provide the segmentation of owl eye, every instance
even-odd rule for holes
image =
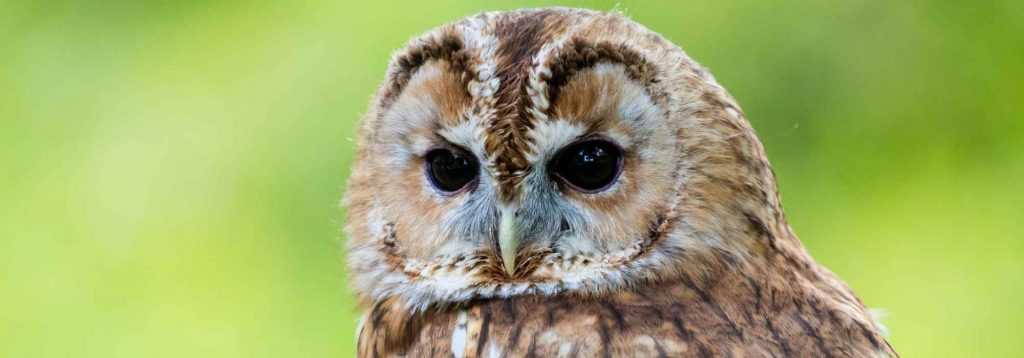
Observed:
[[[577,190],[588,193],[593,193],[601,191],[611,186],[620,174],[622,165],[622,151],[614,144],[605,140],[596,139],[575,143],[559,151],[550,165],[551,173],[557,178]]]
[[[426,173],[431,182],[435,187],[444,192],[453,193],[465,187],[476,179],[479,171],[477,162],[474,157],[465,152],[460,150],[440,149],[436,149],[427,153],[426,158]]]

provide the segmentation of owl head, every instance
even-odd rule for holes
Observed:
[[[357,156],[344,203],[348,208],[349,264],[352,284],[365,301],[396,300],[415,310],[472,300],[527,295],[599,295],[651,284],[687,273],[698,275],[758,253],[766,235],[788,230],[780,208],[774,178],[759,141],[732,98],[709,73],[668,40],[619,14],[560,8],[483,13],[437,28],[415,39],[393,57],[386,77],[361,124]]]

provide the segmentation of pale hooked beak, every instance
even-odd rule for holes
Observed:
[[[519,244],[519,235],[516,217],[516,208],[511,205],[505,205],[500,210],[500,221],[498,235],[498,244],[505,271],[510,277],[514,276],[515,270],[515,260]]]

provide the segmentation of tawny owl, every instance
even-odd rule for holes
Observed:
[[[350,276],[367,311],[358,333],[359,356],[443,356],[466,357],[557,356],[794,356],[839,357],[896,356],[862,303],[842,281],[811,259],[785,220],[774,176],[763,148],[737,104],[714,77],[668,40],[619,14],[570,9],[542,9],[479,14],[439,28],[416,39],[395,55],[385,80],[361,124],[358,151],[347,194]]]

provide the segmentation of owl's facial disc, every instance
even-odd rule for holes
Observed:
[[[475,260],[498,269],[479,279],[497,282],[531,282],[556,280],[553,268],[563,262],[602,262],[606,256],[620,254],[644,239],[672,193],[671,178],[676,166],[670,159],[674,149],[670,130],[662,118],[663,114],[642,85],[631,78],[622,64],[599,63],[575,73],[558,87],[559,95],[543,117],[533,118],[532,127],[519,128],[518,146],[494,146],[495,141],[506,145],[502,118],[521,115],[517,112],[500,113],[493,108],[511,105],[477,100],[461,88],[460,75],[444,62],[429,62],[418,69],[374,131],[377,144],[369,147],[383,165],[372,178],[378,212],[393,228],[396,256],[425,267],[448,265],[459,260]]]
[[[389,78],[361,130],[360,159],[352,174],[348,195],[351,269],[357,285],[376,298],[399,294],[411,301],[457,301],[471,298],[571,291],[600,292],[608,285],[619,285],[629,270],[665,259],[652,253],[651,245],[670,228],[667,218],[679,201],[683,160],[679,141],[683,120],[670,116],[669,96],[657,88],[657,70],[629,44],[579,40],[561,24],[525,23],[553,33],[540,44],[495,41],[492,34],[518,32],[491,28],[516,24],[493,23],[485,14],[479,19],[441,30],[417,41],[389,67]]]

